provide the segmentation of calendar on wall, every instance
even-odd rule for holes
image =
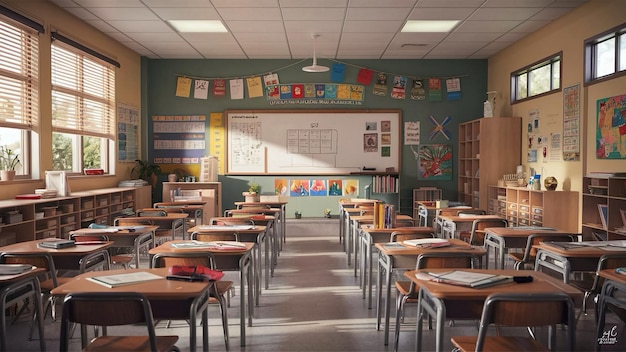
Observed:
[[[118,160],[121,162],[133,162],[137,159],[139,159],[139,126],[140,122],[139,109],[124,103],[118,103],[117,114],[117,124],[118,134],[117,138],[118,142]]]

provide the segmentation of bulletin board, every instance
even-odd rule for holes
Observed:
[[[399,173],[401,168],[401,133],[402,115],[400,110],[248,110],[225,110],[227,137],[227,174],[240,174],[276,175],[285,174],[346,174],[365,171],[372,172],[384,172],[390,168]]]

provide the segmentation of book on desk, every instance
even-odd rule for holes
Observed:
[[[143,282],[155,280],[159,279],[163,279],[163,277],[147,272],[140,271],[140,272],[101,276],[91,277],[86,279],[90,281],[111,288]]]
[[[513,281],[513,276],[481,273],[457,270],[447,272],[439,273],[423,272],[432,277],[429,279],[432,281],[454,285],[459,286],[475,288],[480,288]]]
[[[75,246],[75,241],[73,240],[69,240],[57,238],[49,238],[43,240],[39,242],[38,246],[44,248],[59,249],[71,247]]]

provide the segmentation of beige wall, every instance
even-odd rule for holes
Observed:
[[[141,96],[140,82],[141,64],[139,55],[106,35],[47,1],[37,0],[1,0],[1,4],[44,25],[46,32],[40,36],[40,92],[40,113],[41,125],[39,130],[41,141],[39,150],[33,152],[33,160],[40,159],[40,170],[49,170],[51,166],[51,98],[49,93],[51,88],[50,75],[50,31],[56,31],[107,56],[112,58],[121,64],[121,68],[117,69],[116,80],[116,89],[117,101],[139,108]],[[116,168],[116,175],[109,177],[71,177],[70,182],[71,191],[80,191],[90,189],[116,186],[119,180],[129,179],[129,171],[133,164],[126,164],[117,163]],[[0,182],[0,193],[3,199],[12,198],[17,194],[28,193],[33,193],[35,189],[45,187],[43,179],[37,179],[30,181]]]
[[[571,190],[581,192],[582,178],[588,171],[626,171],[626,160],[597,160],[595,156],[595,100],[626,93],[626,76],[585,87],[583,85],[583,41],[614,27],[626,23],[626,0],[592,0],[586,4],[519,41],[489,59],[488,72],[488,90],[498,92],[495,116],[519,116],[523,118],[521,159],[526,171],[533,166],[543,177],[554,176],[559,182],[558,190]],[[527,163],[528,143],[527,126],[530,112],[538,110],[540,114],[540,135],[549,138],[551,133],[563,133],[563,94],[559,92],[514,105],[510,105],[510,73],[532,63],[555,54],[562,50],[562,86],[568,87],[578,83],[581,88],[581,138],[580,142],[581,158],[579,162],[544,160],[539,147],[537,162]],[[534,145],[538,145],[535,138]]]

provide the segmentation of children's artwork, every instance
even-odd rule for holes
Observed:
[[[450,133],[445,127],[446,125],[450,123],[452,119],[448,115],[440,124],[432,115],[430,116],[429,117],[430,121],[435,125],[432,130],[429,136],[431,141],[432,140],[433,140],[435,136],[439,133],[440,133],[448,140],[450,140]]]
[[[387,76],[384,72],[380,72],[378,73],[377,74],[376,81],[373,88],[373,94],[375,95],[382,96],[386,96],[387,94]]]
[[[597,105],[596,145],[596,157],[599,159],[622,159],[626,158],[626,143],[623,142],[626,138],[626,94],[598,100]]]
[[[378,134],[376,133],[366,133],[364,134],[363,145],[363,151],[366,152],[374,152],[378,151]]]
[[[328,182],[328,195],[331,196],[341,196],[343,193],[343,184],[342,180],[338,179],[329,179]]]
[[[436,145],[420,145],[418,155],[419,159],[418,170],[418,179],[439,180],[452,180],[452,145],[446,145],[438,144]]]
[[[310,196],[326,196],[328,193],[327,185],[326,184],[326,180],[316,179],[310,181]]]
[[[343,180],[343,196],[357,197],[358,196],[359,186],[359,181],[355,179],[346,179],[348,180]]]
[[[305,196],[309,196],[309,180],[303,180],[293,179],[295,180],[291,180],[290,191],[290,196],[295,197]]]
[[[274,180],[274,194],[279,195],[287,196],[288,194],[288,189],[287,184],[288,186],[288,180],[286,179],[278,178]]]

